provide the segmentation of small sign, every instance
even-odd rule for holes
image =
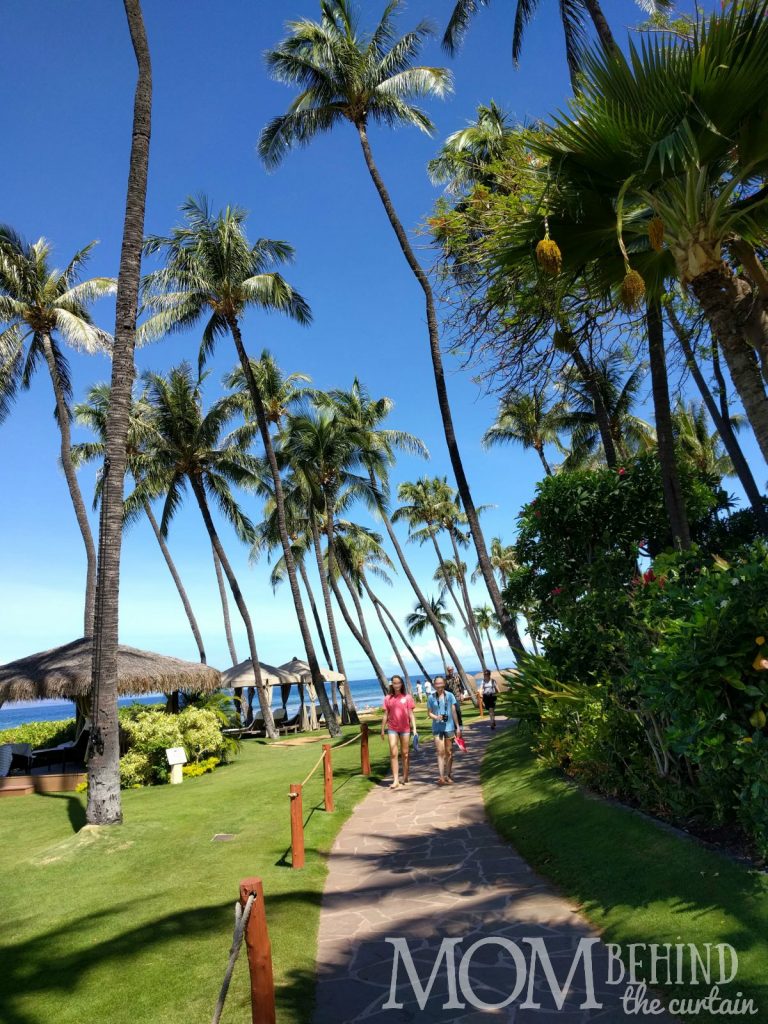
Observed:
[[[169,766],[183,765],[187,763],[187,756],[184,748],[178,747],[176,748],[166,748],[166,754]]]

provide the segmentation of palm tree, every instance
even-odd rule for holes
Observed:
[[[181,504],[188,485],[200,510],[210,541],[222,567],[246,631],[256,690],[267,735],[273,738],[277,735],[261,675],[252,620],[238,582],[215,527],[210,507],[211,500],[234,529],[239,539],[249,544],[254,538],[254,527],[233,496],[230,485],[256,487],[261,469],[261,462],[245,451],[239,436],[224,437],[223,433],[236,410],[236,403],[228,396],[211,405],[207,412],[203,412],[201,380],[194,378],[189,364],[183,363],[166,375],[151,373],[146,376],[148,398],[152,406],[152,432],[148,440],[150,450],[145,473],[137,489],[150,497],[165,494],[160,530],[166,535],[171,520]]]
[[[351,424],[336,414],[333,408],[312,409],[305,414],[289,417],[280,450],[288,463],[305,497],[321,579],[325,575],[329,587],[335,597],[347,625],[366,653],[380,682],[385,685],[386,676],[376,658],[365,628],[358,629],[350,615],[337,581],[337,575],[341,575],[350,590],[353,601],[357,606],[357,597],[345,566],[336,557],[336,518],[340,510],[354,500],[360,499],[370,506],[375,506],[378,495],[368,476],[357,473],[356,469],[365,469],[363,458],[363,438]],[[319,523],[323,524],[327,547],[327,571],[323,573],[319,531]]]
[[[60,435],[60,459],[85,549],[87,563],[84,618],[84,636],[92,636],[94,623],[96,575],[96,552],[91,529],[71,454],[70,408],[71,390],[69,367],[61,342],[77,350],[90,353],[109,351],[111,337],[92,323],[88,307],[96,298],[115,292],[115,279],[101,277],[81,280],[82,272],[96,243],[92,242],[74,255],[64,270],[57,270],[51,264],[51,246],[44,238],[30,245],[8,227],[0,228],[0,366],[0,422],[8,412],[19,386],[28,387],[41,358],[45,360],[54,393],[56,420]]]
[[[94,627],[92,691],[93,722],[90,737],[90,758],[88,762],[88,799],[86,817],[90,824],[110,824],[122,821],[119,770],[119,728],[117,714],[117,660],[119,633],[119,575],[123,518],[123,494],[130,409],[135,372],[134,356],[151,128],[152,82],[150,54],[145,31],[140,0],[123,0],[138,70],[133,111],[132,136],[123,232],[116,298],[116,322],[112,355],[111,399],[107,422],[96,592],[96,609]]]
[[[244,230],[245,211],[230,206],[215,216],[204,199],[188,199],[182,207],[186,223],[174,229],[170,237],[150,237],[145,244],[146,252],[164,255],[164,267],[146,276],[144,290],[145,303],[155,316],[146,331],[179,330],[206,319],[199,359],[203,360],[211,353],[219,336],[228,332],[232,338],[249,392],[273,481],[278,526],[293,602],[315,688],[331,736],[341,732],[327,697],[303,605],[287,527],[282,483],[259,380],[243,344],[240,320],[249,308],[280,312],[305,325],[312,317],[306,302],[273,267],[291,259],[294,251],[286,242],[262,239],[251,245]]]
[[[495,617],[492,608],[487,605],[474,607],[474,617],[478,627],[485,635],[488,641],[496,671],[500,670],[490,632],[496,626]]]
[[[428,174],[433,183],[446,185],[450,192],[456,193],[469,186],[485,182],[489,165],[503,156],[511,140],[516,137],[517,131],[509,124],[509,115],[492,100],[489,104],[478,106],[476,120],[470,122],[463,128],[451,134],[443,144],[438,156],[428,163]]]
[[[572,368],[561,376],[569,408],[562,417],[561,426],[571,432],[571,452],[561,467],[566,470],[578,469],[596,459],[601,439],[594,399],[594,387],[600,391],[615,452],[620,461],[628,461],[637,451],[647,449],[655,443],[654,431],[650,424],[634,415],[633,408],[637,401],[647,370],[646,364],[639,364],[630,373],[626,373],[626,358],[622,352],[616,351],[603,358],[595,358],[592,367],[592,378],[588,386],[578,371]]]
[[[548,477],[553,473],[545,452],[546,444],[557,444],[567,406],[563,400],[548,404],[543,389],[535,388],[531,394],[513,393],[505,397],[500,404],[496,419],[483,436],[482,443],[487,448],[508,443],[519,443],[524,450],[531,449],[536,452]]]
[[[106,428],[110,397],[110,388],[107,383],[92,385],[88,392],[86,401],[75,406],[74,413],[77,421],[91,430],[96,437],[95,441],[75,444],[72,448],[73,463],[77,466],[103,460],[105,454]],[[201,663],[206,664],[206,656],[201,633],[187,594],[172,558],[165,539],[146,496],[139,490],[126,499],[126,521],[134,520],[138,511],[143,511],[151,526],[180,598],[197,646]],[[139,396],[132,404],[127,442],[127,470],[137,482],[141,480],[142,464],[146,455],[146,438],[150,428],[151,408],[145,396]],[[97,508],[101,493],[101,480],[98,480],[93,507]]]
[[[723,448],[721,437],[717,431],[711,431],[706,409],[703,403],[686,402],[679,398],[673,412],[673,420],[676,437],[684,457],[688,459],[696,468],[698,472],[719,484],[723,477],[730,477],[735,475],[733,463]],[[743,417],[731,417],[731,428],[737,431],[743,426]]]
[[[566,55],[571,81],[575,89],[582,65],[585,46],[585,18],[589,16],[606,53],[618,53],[618,47],[598,0],[559,0],[560,16],[565,37]],[[456,52],[471,20],[481,7],[487,6],[491,0],[456,0],[443,40],[444,47],[452,54]],[[519,61],[525,29],[537,11],[538,0],[516,0],[512,56],[516,66]],[[654,7],[665,8],[671,5],[658,2]]]
[[[437,599],[431,597],[429,601],[430,605],[431,615],[426,614],[422,605],[418,603],[414,609],[406,618],[406,629],[411,637],[416,638],[424,635],[424,633],[433,630],[443,665],[444,674],[447,674],[447,666],[446,657],[439,630],[435,630],[432,623],[436,619],[440,624],[441,629],[444,633],[446,629],[454,624],[453,616],[446,610],[444,596]]]
[[[585,256],[599,262],[604,275],[622,278],[627,267],[644,276],[651,302],[649,344],[658,348],[664,337],[653,305],[669,278],[677,278],[697,299],[717,338],[764,457],[768,460],[768,405],[758,359],[768,373],[768,298],[763,297],[756,281],[763,269],[755,250],[763,237],[768,191],[763,187],[766,159],[762,140],[763,96],[768,86],[768,26],[764,4],[731,5],[725,12],[697,22],[690,42],[663,37],[630,49],[630,59],[604,60],[593,54],[586,59],[584,86],[571,111],[542,137],[540,151],[551,159],[551,173],[564,200],[550,207],[549,226],[557,235],[564,262],[585,266]],[[736,272],[726,261],[726,245],[739,254]],[[661,444],[664,434],[657,416],[657,430]]]
[[[356,429],[362,449],[363,462],[368,472],[370,484],[378,493],[376,512],[383,523],[408,582],[427,616],[433,614],[430,603],[422,591],[411,569],[392,523],[387,504],[389,489],[389,468],[394,464],[396,450],[428,458],[428,452],[422,441],[410,433],[382,426],[394,407],[394,402],[388,396],[374,399],[356,377],[349,391],[335,390],[319,397],[319,402],[330,404],[342,418]],[[441,641],[460,674],[465,686],[470,689],[461,662],[437,619],[433,619],[432,626],[440,635]]]
[[[424,294],[429,343],[439,407],[451,464],[489,594],[511,646],[514,642],[514,626],[503,604],[489,561],[485,542],[458,446],[446,384],[434,296],[429,277],[418,260],[373,157],[368,134],[369,124],[410,125],[432,133],[432,121],[412,100],[425,96],[443,96],[451,86],[450,74],[444,69],[412,64],[431,29],[425,21],[398,39],[393,18],[403,0],[390,0],[376,28],[369,36],[360,32],[349,0],[323,0],[319,23],[306,19],[288,24],[289,37],[267,55],[267,64],[275,78],[302,90],[285,115],[274,118],[261,133],[258,150],[268,167],[276,167],[290,148],[308,143],[317,135],[347,120],[356,130],[368,170],[407,264]]]

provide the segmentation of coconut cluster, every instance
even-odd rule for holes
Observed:
[[[556,242],[548,237],[539,241],[535,250],[537,262],[542,271],[551,276],[556,276],[561,272],[562,266],[562,254]]]
[[[635,269],[628,269],[621,286],[620,293],[621,302],[624,308],[629,312],[636,310],[640,305],[645,295],[646,290],[645,283],[641,275]]]

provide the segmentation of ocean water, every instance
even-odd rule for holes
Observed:
[[[74,703],[64,700],[42,700],[38,701],[17,702],[4,704],[0,710],[0,730],[9,729],[28,722],[61,720],[74,717]],[[383,696],[377,679],[351,681],[350,687],[357,707],[361,709],[367,706],[381,707]],[[136,697],[121,697],[118,702],[121,707],[135,703],[152,704],[166,700],[161,693]],[[287,707],[289,715],[295,713],[299,705],[298,696],[296,687],[292,687]],[[273,707],[281,707],[280,689],[276,686],[273,691]],[[330,687],[327,683],[327,688],[330,697]],[[254,707],[258,706],[255,700]]]

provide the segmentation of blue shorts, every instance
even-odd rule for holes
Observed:
[[[403,736],[410,736],[410,729],[402,732],[392,729],[386,729],[388,735]]]

